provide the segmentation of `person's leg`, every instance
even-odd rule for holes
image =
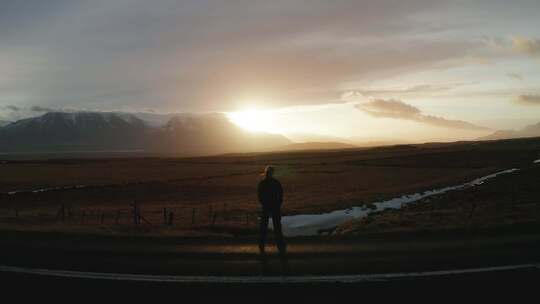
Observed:
[[[282,230],[281,219],[281,214],[279,210],[272,213],[272,218],[276,242],[279,252],[282,265],[283,273],[284,275],[288,275],[290,272],[287,256],[286,244],[284,238]]]
[[[268,271],[268,263],[265,251],[265,245],[267,237],[268,224],[269,220],[269,214],[263,210],[261,213],[260,218],[260,233],[259,246],[260,254],[259,258],[261,263],[261,271],[262,275],[267,275]]]
[[[281,215],[279,211],[277,211],[272,213],[272,217],[274,232],[278,249],[281,255],[285,255],[286,253],[286,245],[282,231],[281,219]]]
[[[268,225],[269,219],[269,214],[263,210],[261,213],[260,220],[260,234],[259,247],[261,254],[265,254],[265,247],[267,236]]]

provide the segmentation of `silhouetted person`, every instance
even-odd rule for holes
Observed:
[[[272,166],[266,166],[264,174],[265,178],[258,183],[258,198],[262,208],[260,227],[260,238],[259,247],[263,262],[264,271],[266,271],[265,246],[267,237],[268,226],[270,217],[272,218],[273,228],[284,271],[288,273],[288,266],[286,258],[286,244],[283,236],[281,222],[281,206],[283,202],[283,190],[279,181],[273,177],[274,169]]]

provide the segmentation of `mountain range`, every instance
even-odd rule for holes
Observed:
[[[19,120],[0,127],[0,152],[6,153],[21,152],[56,152],[133,151],[153,153],[168,153],[182,155],[202,155],[235,152],[269,151],[293,143],[284,136],[264,133],[250,133],[233,124],[222,114],[184,114],[170,115],[164,124],[155,120],[147,121],[133,114],[110,112],[50,112],[41,116]]]
[[[540,137],[540,121],[539,123],[527,126],[520,130],[499,130],[487,136],[481,137],[477,140],[497,140],[514,138],[535,137]]]
[[[288,151],[294,151],[315,150],[334,150],[347,149],[358,148],[358,146],[346,143],[338,142],[304,142],[302,143],[294,143],[279,147],[279,150]]]
[[[192,155],[205,155],[227,153],[302,150],[340,149],[373,146],[359,140],[338,140],[331,138],[309,142],[294,142],[282,135],[257,132],[248,132],[233,123],[222,113],[200,114],[168,114],[105,112],[49,112],[41,116],[23,119],[14,122],[0,121],[0,153],[26,153],[113,152],[137,152],[157,154]],[[518,130],[501,130],[477,140],[494,140],[527,137],[540,137],[540,122]],[[385,142],[378,145],[396,144],[393,142]]]

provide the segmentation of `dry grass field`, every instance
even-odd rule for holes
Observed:
[[[244,154],[194,158],[159,158],[155,157],[30,160],[3,160],[0,164],[0,226],[4,229],[22,229],[92,231],[111,233],[133,232],[133,224],[130,204],[136,202],[145,220],[137,229],[151,232],[205,235],[209,233],[230,235],[255,232],[258,209],[255,192],[260,172],[267,163],[277,167],[277,178],[282,181],[285,192],[284,210],[285,215],[326,212],[364,204],[401,195],[464,182],[499,170],[530,165],[534,159],[540,158],[540,139],[522,139],[509,141],[411,145],[331,151],[309,151]],[[164,207],[167,213],[173,212],[173,226],[164,227]],[[54,187],[68,187],[47,191],[31,192]],[[64,205],[64,220],[58,212]],[[68,188],[84,184],[82,188]],[[21,191],[10,195],[14,191]]]

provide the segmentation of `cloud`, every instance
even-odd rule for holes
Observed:
[[[413,121],[438,127],[454,129],[471,130],[475,131],[488,130],[488,129],[465,121],[457,120],[450,120],[440,117],[423,114],[418,108],[398,100],[392,100],[377,99],[367,102],[357,104],[355,107],[365,113],[373,117],[399,119]]]
[[[346,94],[341,97],[354,96],[355,94],[359,94],[363,96],[382,97],[396,95],[406,95],[410,96],[415,95],[423,96],[427,95],[443,93],[458,87],[462,85],[461,83],[450,83],[448,84],[421,84],[408,87],[400,88],[387,88],[365,89],[358,89],[344,93]]]
[[[337,98],[344,84],[424,69],[467,55],[472,50],[485,46],[470,38],[458,39],[437,36],[453,27],[448,20],[424,20],[431,13],[453,6],[445,1],[414,0],[408,1],[383,0],[377,1],[321,1],[277,0],[270,5],[263,1],[152,1],[133,0],[129,5],[123,0],[98,1],[92,4],[82,1],[52,0],[45,5],[38,1],[32,5],[17,2],[0,10],[0,50],[5,48],[7,58],[16,57],[16,65],[3,72],[10,81],[0,86],[12,96],[23,95],[25,102],[60,107],[72,106],[109,108],[125,106],[158,108],[162,110],[203,111],[237,110],[244,95],[258,95],[266,97],[269,107],[327,103]]]
[[[30,111],[35,112],[50,112],[54,111],[54,109],[46,107],[38,106],[32,106],[30,109]]]
[[[374,83],[392,77],[437,69],[444,73],[447,67],[475,65],[477,59],[491,54],[477,33],[494,31],[507,38],[506,32],[498,32],[495,28],[502,21],[526,20],[528,28],[535,13],[535,3],[514,8],[509,2],[496,4],[472,1],[416,0],[405,1],[387,0],[370,1],[278,0],[272,2],[237,0],[232,1],[108,0],[104,1],[29,0],[0,2],[0,100],[9,104],[23,99],[27,106],[40,104],[56,108],[73,107],[97,108],[105,110],[124,107],[155,108],[161,111],[231,111],[251,105],[239,102],[252,94],[262,96],[267,100],[266,108],[308,104],[326,104],[338,98],[341,91],[357,84]],[[425,87],[420,86],[393,90],[395,95],[436,94],[451,89],[445,86]],[[385,98],[384,93],[373,90],[369,95]],[[504,39],[506,50],[509,41]]]
[[[530,94],[529,95],[525,94],[526,95],[521,95],[514,99],[516,100],[513,100],[517,103],[525,105],[535,105],[540,106],[540,95]]]
[[[377,99],[366,103],[360,104],[356,106],[358,110],[359,109],[372,116],[377,117],[392,118],[413,120],[417,120],[420,115],[421,117],[421,112],[418,108],[397,100],[389,100]]]
[[[518,80],[523,80],[523,78],[521,74],[515,73],[509,73],[506,75],[510,78]]]
[[[535,57],[539,57],[540,55],[540,40],[538,39],[529,39],[521,37],[516,37],[512,39],[512,41],[513,49],[521,53],[524,53]]]
[[[5,108],[11,111],[12,111],[16,112],[21,110],[22,109],[18,107],[13,105],[7,105],[9,106],[5,106]]]
[[[0,106],[0,115],[3,119],[11,121],[16,121],[22,119],[41,115],[45,112],[58,111],[73,111],[68,108],[64,108],[56,109],[51,108],[42,106],[37,106],[37,105],[29,107],[24,106],[5,105],[7,106]]]

